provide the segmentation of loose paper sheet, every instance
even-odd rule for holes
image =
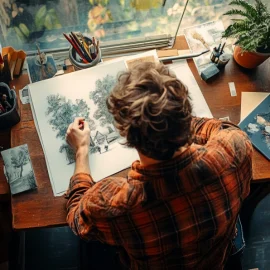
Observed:
[[[66,190],[68,186],[70,177],[73,175],[75,162],[65,141],[65,132],[68,126],[76,116],[82,116],[91,121],[90,125],[91,133],[91,142],[90,149],[94,152],[90,154],[90,161],[91,173],[95,182],[104,178],[128,167],[139,157],[135,150],[126,148],[119,143],[123,141],[108,119],[110,118],[106,112],[103,116],[105,97],[102,96],[102,89],[110,91],[119,72],[123,71],[127,69],[125,61],[121,59],[117,61],[108,62],[89,69],[83,70],[29,85],[30,102],[38,134],[42,145],[53,190],[55,196],[62,195]],[[185,60],[169,66],[183,82],[188,86],[192,100],[194,115],[204,117],[213,117],[195,79]]]
[[[192,73],[185,59],[180,61],[175,61],[170,67],[175,73],[177,76],[188,88],[191,99],[191,102],[193,106],[193,115],[195,116],[212,118],[213,116],[200,89],[195,78]]]
[[[242,92],[241,101],[241,121],[248,116],[248,114],[256,108],[269,94],[270,93],[258,92]]]

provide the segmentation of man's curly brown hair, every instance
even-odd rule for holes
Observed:
[[[116,127],[119,131],[121,136],[126,137],[126,146],[133,147],[146,156],[158,160],[166,160],[172,158],[174,154],[180,147],[191,143],[191,113],[192,109],[187,88],[175,75],[169,68],[161,64],[147,62],[137,65],[130,71],[122,73],[118,78],[118,82],[107,99],[107,107],[114,117]]]

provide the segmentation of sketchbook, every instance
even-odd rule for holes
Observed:
[[[270,95],[267,95],[256,108],[252,111],[240,122],[239,126],[242,130],[246,132],[250,139],[254,147],[258,149],[269,161],[270,159]]]
[[[84,117],[89,123],[91,132],[90,145],[90,161],[91,175],[96,182],[131,166],[132,162],[138,159],[137,151],[123,146],[124,139],[118,133],[113,124],[113,117],[108,111],[106,105],[106,98],[112,89],[117,79],[117,75],[121,72],[127,70],[128,66],[126,62],[127,58],[122,58],[118,61],[113,60],[98,65],[94,67],[35,83],[29,85],[29,94],[31,107],[36,127],[44,153],[52,188],[55,196],[59,196],[63,194],[68,187],[70,177],[73,175],[75,162],[74,157],[74,153],[65,140],[65,135],[69,124],[78,116]],[[198,116],[212,117],[210,110],[186,62],[183,62],[172,65],[172,69],[189,88],[191,93],[194,110],[194,114]],[[151,59],[157,59],[156,52],[151,52],[155,56]]]

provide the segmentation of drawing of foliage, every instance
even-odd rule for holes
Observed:
[[[16,151],[12,150],[11,153],[11,163],[14,168],[20,168],[20,179],[22,176],[23,170],[23,166],[29,163],[29,157],[27,147],[28,146],[24,145],[17,150]]]
[[[30,189],[33,189],[37,187],[35,180],[34,172],[32,170],[27,176],[26,174],[26,179],[25,179],[27,184],[28,184]]]
[[[90,109],[85,101],[81,99],[77,99],[74,104],[71,100],[67,100],[64,96],[58,95],[51,95],[47,97],[48,107],[46,112],[46,116],[50,116],[49,123],[52,127],[53,130],[57,132],[56,137],[64,140],[68,126],[74,121],[75,117],[82,117],[86,119],[89,124],[91,130],[95,130],[96,128],[95,122],[89,118]],[[67,159],[69,164],[75,162],[73,149],[67,144],[63,144],[58,151],[61,153],[65,153]]]
[[[64,153],[63,152],[66,154],[66,158],[69,164],[74,163],[75,161],[75,154],[73,149],[67,144],[62,144],[59,150],[60,153]]]
[[[88,106],[85,101],[81,99],[77,99],[74,105],[71,100],[66,100],[66,98],[58,94],[56,95],[51,95],[47,97],[48,107],[46,113],[47,116],[51,116],[49,123],[54,131],[58,131],[56,137],[63,139],[65,138],[66,131],[70,123],[74,121],[75,117],[84,117],[89,123],[91,130],[95,130],[95,124],[93,120],[89,119],[89,112],[90,110]]]
[[[106,100],[114,85],[116,81],[116,80],[113,76],[109,75],[108,75],[102,79],[97,80],[96,82],[95,89],[94,91],[90,93],[89,97],[93,100],[94,104],[97,105],[97,109],[94,113],[94,118],[100,121],[100,126],[104,126],[107,124],[112,124],[113,122],[113,117],[108,111],[106,103]]]

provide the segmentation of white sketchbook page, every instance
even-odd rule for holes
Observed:
[[[95,81],[104,77],[108,74],[115,76],[121,71],[126,70],[124,61],[112,64],[114,66],[106,65],[101,65],[94,68],[80,71],[29,85],[29,91],[31,96],[31,100],[36,122],[37,129],[41,138],[41,141],[46,159],[49,174],[55,195],[61,195],[68,187],[70,177],[74,174],[74,163],[68,165],[64,154],[60,153],[59,149],[64,140],[55,137],[57,132],[52,130],[52,126],[48,123],[49,117],[45,115],[47,108],[47,96],[52,95],[59,94],[69,99],[74,103],[76,99],[84,99],[90,108],[90,119],[96,105],[89,99],[89,92],[95,89]],[[98,153],[90,155],[91,173],[95,182],[130,166],[132,162],[138,158],[137,151],[123,147],[119,143],[114,143],[108,152],[100,154]]]
[[[53,178],[52,174],[50,170],[50,164],[47,159],[47,156],[45,152],[45,148],[43,142],[42,137],[40,133],[39,127],[35,112],[34,107],[32,102],[31,93],[29,89],[29,98],[34,121],[38,135],[40,140],[44,155],[46,164],[47,166],[48,173],[52,188],[54,195],[56,195],[57,193],[55,187],[54,181],[52,180]],[[59,196],[63,194],[64,194],[64,192],[60,193],[59,192]]]
[[[241,101],[241,121],[247,117],[251,111],[253,111],[269,94],[270,93],[258,92],[242,92]]]
[[[198,85],[196,80],[191,71],[186,61],[182,60],[183,61],[177,61],[170,65],[170,69],[174,71],[179,80],[181,80],[188,88],[189,94],[191,98],[191,102],[193,106],[193,114],[194,116],[203,117],[213,118],[213,116],[205,99]]]

